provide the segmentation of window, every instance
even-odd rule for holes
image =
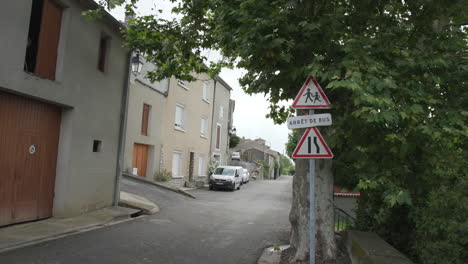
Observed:
[[[198,175],[201,176],[206,176],[206,170],[205,168],[206,164],[206,160],[205,155],[201,154],[199,157],[198,171]]]
[[[206,117],[202,117],[201,119],[201,123],[200,134],[202,137],[207,137],[208,118]]]
[[[101,152],[102,148],[102,141],[100,140],[94,140],[93,143],[93,152]]]
[[[177,84],[182,87],[188,90],[189,86],[188,88],[188,82],[186,81],[181,80],[177,80]]]
[[[208,81],[203,81],[203,86],[202,99],[208,102],[209,100],[210,86]]]
[[[32,3],[31,13],[28,36],[24,71],[33,73],[38,76],[52,80],[55,80],[58,49],[61,28],[62,12],[62,8],[52,0],[33,0]]]
[[[148,136],[148,127],[150,112],[151,106],[147,104],[143,104],[142,122],[141,129],[141,135]]]
[[[224,115],[224,107],[222,106],[220,106],[219,111],[219,118],[222,119],[223,119]]]
[[[172,174],[173,178],[175,178],[182,177],[181,173],[182,157],[182,153],[177,151],[175,151],[173,152],[172,165]]]
[[[182,105],[178,104],[176,105],[175,118],[175,128],[178,129],[183,130],[184,128],[184,122],[185,116],[184,118],[185,112],[185,107]]]
[[[103,35],[100,39],[99,45],[98,64],[97,68],[102,72],[106,71],[105,70],[107,55],[108,48],[109,44],[109,38],[104,36]]]
[[[220,149],[220,137],[221,129],[221,125],[218,124],[217,126],[216,133],[216,149]]]

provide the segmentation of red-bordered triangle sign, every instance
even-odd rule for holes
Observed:
[[[331,108],[331,104],[327,97],[318,83],[313,76],[309,76],[303,85],[301,89],[295,99],[292,106],[293,109],[326,109]]]
[[[312,128],[308,128],[302,137],[293,153],[292,158],[333,158],[333,154],[320,133],[317,128],[313,127]]]

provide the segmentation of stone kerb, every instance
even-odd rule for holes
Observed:
[[[386,242],[376,234],[372,232],[351,231],[347,231],[345,240],[348,253],[351,260],[352,264],[413,264],[413,262],[400,252]]]

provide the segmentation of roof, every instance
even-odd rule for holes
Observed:
[[[219,81],[224,87],[230,91],[232,91],[233,90],[231,86],[226,82],[218,75],[217,74],[214,78],[214,80]]]
[[[264,152],[277,158],[278,158],[280,153],[276,151],[269,148],[268,146],[261,144],[254,140],[248,139],[241,139],[241,142],[234,149],[233,147],[233,151],[237,151],[241,150],[246,151],[253,149],[263,152]]]
[[[334,192],[334,196],[350,197],[358,197],[360,196],[360,192]]]
[[[111,24],[111,26],[116,27],[113,29],[116,29],[120,34],[121,32],[121,28],[123,28],[125,26],[114,17],[111,14],[104,10],[104,14],[103,16],[105,20]],[[75,0],[78,2],[86,9],[88,9],[92,10],[97,9],[100,5],[93,0]]]

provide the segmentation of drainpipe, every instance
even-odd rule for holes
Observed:
[[[127,56],[127,71],[124,79],[122,96],[121,101],[120,123],[117,161],[116,173],[115,182],[113,202],[113,206],[118,206],[120,198],[120,182],[121,176],[123,169],[123,165],[125,144],[126,134],[127,121],[128,99],[129,87],[130,83],[131,61],[132,51],[130,51]]]
[[[211,130],[210,145],[210,149],[209,156],[210,154],[209,162],[211,163],[213,156],[213,147],[212,149],[213,141],[213,128],[215,116],[215,104],[216,100],[215,99],[216,94],[217,82],[215,78],[213,78],[214,82],[213,94],[212,107],[212,115]],[[208,176],[208,180],[209,182],[209,178]]]

